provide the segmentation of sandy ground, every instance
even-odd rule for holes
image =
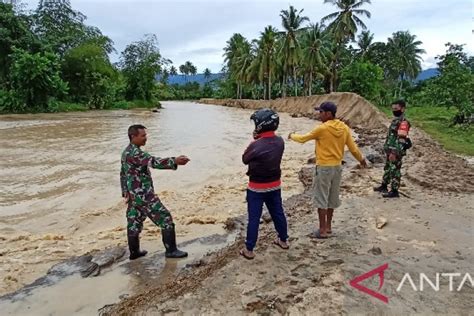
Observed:
[[[251,314],[266,315],[377,314],[390,315],[413,314],[451,314],[470,315],[474,306],[474,285],[461,280],[468,273],[473,276],[474,240],[473,168],[465,160],[443,151],[439,145],[421,131],[415,129],[412,133],[415,146],[405,159],[400,199],[385,200],[371,189],[382,177],[383,163],[377,163],[364,170],[358,169],[349,156],[344,171],[342,189],[343,204],[336,212],[333,226],[334,236],[326,240],[313,239],[309,236],[317,224],[317,216],[310,203],[310,191],[293,196],[284,203],[288,217],[291,248],[285,251],[271,244],[275,236],[271,222],[263,223],[254,261],[248,261],[238,255],[238,251],[243,245],[243,239],[220,251],[195,262],[192,269],[184,271],[169,283],[123,301],[119,304],[101,311],[106,314],[183,315],[230,315]],[[383,285],[379,284],[377,275],[362,284],[388,297],[388,304],[357,290],[349,284],[350,279],[388,263]],[[378,151],[385,134],[383,129],[356,129],[361,138],[359,143],[365,153]],[[420,272],[435,283],[436,275],[440,275],[439,290],[435,291],[425,282],[423,291],[420,290]],[[306,165],[299,174],[307,189],[310,185],[313,165]],[[415,289],[407,282],[397,291],[401,281],[407,272],[413,280]],[[440,273],[458,273],[451,292],[449,279]],[[245,102],[239,101],[238,107],[246,107]],[[382,228],[376,228],[382,222],[387,222]]]

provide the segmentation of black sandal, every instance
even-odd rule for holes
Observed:
[[[278,246],[282,249],[287,250],[291,247],[287,246],[287,247],[282,246],[278,240],[274,240],[273,243],[274,244]]]
[[[244,250],[242,250],[244,249],[240,250],[239,254],[245,258],[245,259],[249,260],[253,260],[254,258],[255,257],[251,257],[246,255]]]

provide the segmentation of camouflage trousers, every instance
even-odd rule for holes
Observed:
[[[174,227],[173,219],[168,209],[163,205],[158,197],[155,194],[153,199],[144,201],[136,202],[131,201],[129,202],[126,214],[127,220],[127,234],[130,236],[138,236],[141,232],[143,227],[143,223],[148,216],[151,219],[153,223],[163,229],[170,229]]]
[[[390,161],[387,156],[387,158],[386,163],[384,169],[384,173],[382,183],[383,181],[383,184],[388,186],[390,183],[392,191],[393,190],[398,190],[400,186],[401,180],[401,175],[402,159],[400,158],[394,161]]]

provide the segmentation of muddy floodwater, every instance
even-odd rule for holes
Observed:
[[[245,193],[246,184],[245,167],[241,162],[241,154],[251,140],[252,125],[249,118],[253,111],[185,102],[163,102],[163,108],[157,113],[144,110],[0,116],[0,295],[11,293],[32,282],[46,273],[51,266],[71,257],[113,246],[126,246],[125,217],[125,206],[120,196],[119,173],[121,152],[128,143],[127,127],[132,124],[144,124],[148,129],[148,142],[145,149],[153,155],[162,157],[186,154],[192,162],[176,171],[152,170],[156,192],[171,212],[177,225],[178,241],[185,242],[200,237],[225,234],[223,224],[228,218],[246,214]],[[282,166],[283,176],[283,196],[287,197],[303,190],[296,173],[313,154],[313,144],[301,145],[287,142]],[[143,245],[153,256],[163,252],[159,230],[147,220],[141,236]],[[279,133],[285,137],[291,131],[309,131],[316,122],[306,118],[294,118],[282,113]],[[121,295],[130,294],[130,280],[125,279],[119,288],[114,282],[120,282],[120,277],[112,278],[103,276],[106,288],[118,288],[95,305],[114,303]],[[193,259],[214,246],[194,247],[192,243],[186,247]],[[88,281],[77,287],[87,302],[88,284],[94,289],[96,281]],[[32,306],[39,303],[45,312],[56,310],[36,301]],[[67,313],[76,311],[62,308],[60,312]],[[53,301],[61,301],[60,297],[55,297]]]

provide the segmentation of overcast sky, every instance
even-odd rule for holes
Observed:
[[[299,9],[315,23],[327,14],[335,12],[337,8],[318,0],[296,0],[292,1],[270,0],[166,0],[71,0],[73,8],[82,12],[88,17],[86,23],[100,28],[102,32],[113,40],[117,51],[121,52],[127,44],[142,38],[145,33],[153,33],[157,35],[161,52],[164,57],[171,59],[176,67],[190,59],[201,73],[206,66],[214,72],[221,71],[223,60],[223,48],[227,40],[235,33],[240,33],[249,39],[257,38],[266,25],[272,25],[281,30],[281,21],[279,14],[282,9],[287,9],[290,4]],[[466,50],[473,56],[474,50],[472,29],[474,10],[473,0],[372,0],[372,4],[365,7],[373,14],[371,19],[363,18],[367,26],[374,33],[376,41],[385,41],[394,32],[401,30],[408,30],[423,42],[422,48],[427,52],[423,57],[423,69],[435,66],[435,56],[441,54],[445,51],[444,43],[449,42],[466,45]],[[27,0],[28,7],[33,8],[37,6],[38,0]],[[118,55],[113,55],[111,60],[118,61]]]

